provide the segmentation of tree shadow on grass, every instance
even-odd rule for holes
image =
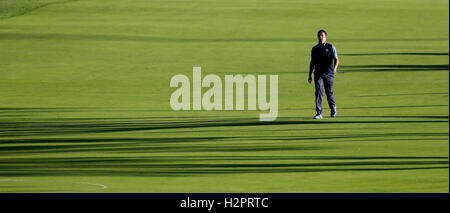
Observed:
[[[74,139],[42,139],[10,141],[9,145],[0,148],[0,153],[14,157],[0,159],[0,177],[19,176],[25,177],[40,176],[108,176],[178,177],[221,174],[272,173],[328,172],[335,171],[352,171],[356,172],[409,170],[424,169],[448,169],[448,156],[323,156],[291,156],[267,154],[267,151],[297,151],[301,153],[305,151],[316,151],[334,148],[330,145],[321,145],[294,143],[284,143],[280,142],[272,143],[262,142],[266,140],[302,141],[327,140],[331,142],[341,139],[352,139],[403,136],[408,134],[358,134],[346,136],[307,138],[287,136],[278,136],[267,138],[263,136],[223,137],[155,138],[104,139],[100,138]],[[427,140],[432,137],[448,138],[448,134],[442,133],[417,133],[413,136]],[[66,157],[37,157],[33,154],[59,154],[71,153]],[[238,140],[254,141],[254,143],[224,143],[230,138]],[[98,153],[109,154],[109,157],[94,157]],[[128,156],[110,156],[116,153],[126,153]],[[73,157],[77,153],[82,153],[85,157]],[[159,152],[165,155],[151,155]],[[13,156],[14,152],[22,155]],[[224,155],[225,151],[230,154]],[[146,156],[139,155],[140,152]]]
[[[349,124],[378,124],[382,125],[395,123],[401,125],[413,123],[448,123],[448,116],[417,116],[389,116],[367,120],[326,120],[320,121],[285,118],[272,122],[262,122],[252,118],[209,117],[202,119],[187,116],[182,122],[178,117],[150,118],[143,119],[121,118],[96,119],[92,118],[15,121],[0,121],[0,136],[12,135],[16,138],[4,138],[0,140],[0,154],[12,157],[0,159],[0,177],[18,176],[174,176],[249,173],[280,173],[346,171],[390,171],[420,169],[448,169],[448,157],[424,156],[415,157],[389,156],[362,157],[354,156],[274,156],[267,153],[293,151],[297,153],[304,153],[338,148],[334,142],[402,140],[406,141],[419,140],[429,141],[434,140],[448,140],[448,132],[413,132],[381,133],[326,135],[319,136],[309,135],[264,135],[259,132],[252,134],[232,134],[224,136],[192,137],[184,137],[171,134],[164,137],[149,137],[141,138],[129,136],[120,138],[116,137],[98,137],[94,134],[84,135],[88,133],[103,133],[144,131],[188,129],[194,131],[201,128],[214,127],[274,127],[280,125],[303,125],[314,124],[320,130],[324,124],[335,124],[344,128]],[[86,157],[81,158],[67,157],[55,157],[69,154],[73,156],[79,153],[88,156],[92,156],[101,153],[111,155],[125,155],[131,157]],[[78,138],[53,137],[57,135],[65,136],[69,134],[82,134]],[[53,157],[41,158],[30,154],[58,154]],[[144,155],[161,154],[170,156],[140,157]],[[42,138],[23,138],[19,136],[38,136]],[[202,156],[211,153],[218,156]],[[189,152],[192,156],[182,156]],[[219,156],[227,152],[229,156]],[[29,156],[24,159],[19,156]]]
[[[360,115],[356,116],[346,115],[345,116],[341,116],[339,117],[357,118],[416,118],[437,119],[449,119],[449,116],[433,115]]]
[[[386,71],[392,72],[397,71],[448,71],[449,69],[449,65],[447,64],[443,64],[439,65],[347,65],[339,66],[339,67],[341,71],[350,72],[365,72]]]
[[[395,96],[393,97],[402,96],[418,96],[427,95],[425,96],[432,95],[447,95],[448,97],[449,93],[447,92],[430,92],[426,93],[406,93],[388,94],[378,94],[362,95],[354,96],[357,97],[374,97],[391,96]]]
[[[419,56],[447,56],[450,54],[448,53],[434,53],[416,52],[399,52],[395,53],[346,53],[348,54],[344,53],[338,55],[347,56],[382,56],[387,55],[385,56],[396,55],[401,55],[414,56],[418,55]]]
[[[262,126],[295,125],[307,125],[312,124],[316,125],[333,124],[339,125],[352,124],[398,124],[421,123],[448,123],[448,117],[423,116],[425,117],[414,117],[419,119],[412,120],[398,119],[407,117],[384,117],[387,118],[396,118],[389,120],[322,120],[318,121],[310,119],[306,120],[283,120],[283,118],[270,122],[262,122],[256,119],[246,118],[234,118],[212,119],[201,120],[193,119],[185,119],[185,121],[179,121],[177,118],[165,120],[155,119],[141,120],[135,121],[131,120],[127,121],[117,120],[91,120],[76,120],[78,121],[59,119],[56,121],[6,121],[0,122],[0,136],[6,137],[21,136],[46,135],[54,135],[94,133],[123,132],[159,130],[178,129],[190,129],[220,127],[239,127]],[[426,118],[440,118],[438,119],[424,119]]]
[[[11,159],[0,161],[0,177],[17,176],[136,176],[176,176],[197,175],[251,173],[287,173],[310,172],[343,171],[385,171],[427,169],[448,169],[448,157],[420,157],[408,156],[404,157],[398,156],[377,157],[327,156],[164,156],[160,157],[134,157],[128,158],[122,157],[50,158],[33,158]]]
[[[9,139],[0,141],[0,154],[42,154],[49,153],[53,154],[70,153],[77,153],[92,154],[96,153],[127,154],[136,154],[143,153],[147,154],[164,153],[164,154],[190,152],[191,153],[214,153],[231,152],[236,153],[278,151],[312,151],[338,148],[334,144],[339,143],[390,141],[396,141],[400,142],[405,141],[439,141],[448,140],[449,134],[444,132],[430,133],[426,132],[422,133],[418,132],[397,132],[393,133],[376,133],[356,134],[348,133],[337,135],[264,135],[257,134],[252,135],[217,137],[182,137],[178,136],[146,138],[94,138],[90,137],[86,138],[53,138]]]

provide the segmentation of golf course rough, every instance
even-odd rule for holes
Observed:
[[[44,0],[0,0],[0,192],[389,192],[449,192],[449,2],[445,0],[320,1],[292,0],[190,0],[76,0],[72,1]],[[223,111],[173,111],[170,106],[170,96],[176,88],[170,87],[170,79],[179,73],[192,78],[192,67],[202,67],[202,75],[278,75],[278,116],[275,121],[263,122],[258,120],[260,111],[237,110]],[[324,102],[324,119],[312,120],[315,113],[313,85],[307,83],[311,48],[317,43],[316,32],[324,28],[328,33],[328,42],[336,47],[340,62],[334,85],[338,116],[330,119],[328,106]]]

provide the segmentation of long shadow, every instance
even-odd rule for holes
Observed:
[[[304,141],[325,140],[348,139],[361,138],[376,138],[380,137],[385,139],[382,140],[388,140],[384,137],[420,137],[421,139],[425,139],[425,137],[446,137],[438,139],[444,139],[449,137],[449,133],[380,133],[378,134],[352,134],[333,136],[316,136],[318,137],[302,136],[301,137],[297,136],[252,136],[257,140],[262,140],[260,141],[269,140],[277,140],[284,141],[282,140],[299,141]],[[349,142],[352,140],[345,140],[345,142]],[[430,138],[426,138],[427,140]]]
[[[19,153],[23,154],[42,153],[69,153],[82,152],[86,153],[93,152],[128,153],[168,153],[191,152],[249,152],[309,150],[314,150],[333,149],[333,143],[342,142],[377,141],[377,139],[382,140],[388,140],[392,141],[397,140],[409,141],[416,140],[448,140],[449,133],[442,132],[432,133],[408,132],[387,133],[326,135],[315,136],[301,135],[292,135],[287,136],[283,135],[274,136],[272,135],[253,135],[218,137],[167,137],[145,138],[51,138],[25,139],[14,139],[0,140],[0,153],[9,154]],[[236,144],[235,141],[245,141],[245,143]],[[282,141],[294,142],[296,143],[277,143]],[[325,145],[321,142],[327,142]]]
[[[449,119],[449,116],[430,115],[430,116],[411,115],[359,115],[357,116],[345,115],[343,116],[339,116],[341,117],[360,118],[418,118],[437,119]]]
[[[9,146],[1,148],[0,153],[10,154],[17,153],[26,153],[30,154],[47,153],[74,153],[78,152],[89,153],[103,152],[114,153],[173,153],[198,152],[206,152],[210,153],[223,152],[256,152],[279,151],[306,151],[330,149],[313,145],[276,145],[230,146],[232,145],[184,145],[162,146],[164,145],[156,146],[134,146],[130,144],[105,144],[65,145],[43,146]]]
[[[366,95],[354,96],[357,97],[373,97],[390,96],[413,96],[430,95],[449,95],[449,93],[447,92],[434,92],[430,93],[407,93],[389,94],[380,94]]]
[[[43,3],[41,2],[37,2],[37,4],[33,7],[28,9],[24,11],[23,12],[6,15],[6,13],[4,16],[0,16],[0,20],[2,20],[19,16],[23,15],[28,13],[39,9],[50,5],[67,3],[70,2],[79,1],[77,0],[62,0],[64,1],[59,1],[47,2]]]
[[[10,159],[0,161],[0,177],[5,176],[48,176],[69,175],[90,176],[94,175],[107,176],[177,176],[196,175],[244,173],[269,173],[294,172],[350,171],[380,171],[448,168],[448,157],[362,157],[320,156],[303,157],[277,156],[178,156],[166,157],[136,158],[113,157],[81,158],[43,158],[21,159]],[[305,160],[332,161],[323,163],[292,163],[293,160]],[[281,161],[285,159],[286,163],[267,163],[271,161]],[[243,165],[242,161],[257,162],[244,164]],[[391,166],[404,166],[394,168]],[[354,160],[349,163],[348,160]],[[203,162],[210,162],[206,164]],[[344,162],[338,162],[344,160]]]
[[[330,124],[385,124],[392,123],[390,124],[427,123],[448,123],[448,120],[439,120],[406,120],[402,121],[398,120],[380,121],[301,121],[282,121],[268,122],[266,123],[258,121],[238,122],[221,122],[223,121],[215,122],[188,122],[181,124],[174,124],[170,123],[157,125],[138,123],[122,123],[118,122],[99,125],[85,124],[86,125],[79,124],[77,125],[63,124],[55,126],[50,123],[42,123],[37,126],[19,126],[19,124],[13,124],[8,128],[3,128],[0,132],[0,136],[6,137],[17,136],[46,135],[71,134],[90,133],[122,132],[157,130],[168,129],[203,128],[216,127],[234,127],[257,126],[297,125],[315,124],[319,125]]]
[[[445,104],[433,104],[428,105],[398,105],[378,106],[339,106],[339,109],[387,109],[406,108],[417,108],[436,107],[449,107],[449,105]],[[295,108],[283,108],[279,109],[279,111],[286,110],[314,110],[314,109],[310,107],[308,108],[302,107],[299,107]],[[357,97],[362,97],[360,96],[354,96]]]
[[[373,109],[396,108],[414,108],[431,107],[447,107],[450,105],[446,105],[440,104],[442,105],[408,105],[390,106],[363,106],[353,107],[349,107],[343,106],[345,107],[340,107],[340,109]]]
[[[156,156],[134,157],[123,157],[119,156],[109,157],[95,157],[91,156],[81,157],[30,157],[5,158],[0,160],[0,165],[31,164],[72,164],[76,165],[91,164],[97,165],[108,164],[125,164],[130,162],[139,164],[142,163],[156,163],[163,162],[168,163],[181,162],[222,161],[282,161],[305,160],[331,161],[354,160],[445,160],[449,160],[449,156],[315,156],[296,156],[274,155],[175,155],[171,156]]]
[[[246,164],[240,163],[218,163],[214,164],[208,163],[194,163],[190,164],[184,163],[143,163],[138,161],[136,162],[129,162],[125,164],[120,164],[119,161],[112,161],[107,164],[86,164],[88,163],[80,164],[67,164],[63,165],[66,169],[75,168],[83,169],[96,168],[101,168],[108,169],[106,168],[123,169],[140,169],[144,168],[151,169],[157,169],[161,168],[170,169],[182,169],[187,170],[192,169],[225,168],[223,169],[246,168],[251,168],[255,169],[262,168],[280,168],[303,167],[343,167],[366,166],[397,166],[434,165],[448,165],[449,161],[441,160],[443,161],[363,161],[341,162],[315,163],[250,163]],[[44,166],[33,164],[27,166],[22,164],[18,165],[20,169],[33,168],[37,169],[41,168],[45,169],[57,167],[62,168],[61,165],[51,164],[44,164]],[[0,166],[0,168],[5,169],[12,168],[11,164]]]
[[[139,143],[144,143],[148,144],[155,143],[161,143],[165,144],[170,143],[195,142],[214,141],[226,139],[234,139],[237,137],[179,137],[173,136],[175,137],[164,138],[158,137],[160,138],[42,138],[20,139],[12,139],[0,140],[0,144],[41,144],[64,143],[72,143],[76,144],[83,143],[106,143],[129,142],[130,144]]]
[[[390,72],[397,71],[448,71],[449,69],[449,65],[447,64],[442,64],[440,65],[345,65],[341,66],[340,65],[341,71],[350,72],[365,72],[384,71],[392,71]]]
[[[166,129],[204,128],[213,127],[235,127],[258,126],[296,125],[305,125],[312,124],[316,125],[333,124],[339,125],[350,124],[388,124],[428,123],[448,123],[447,117],[430,117],[433,118],[443,118],[439,119],[426,120],[422,118],[419,120],[401,120],[397,119],[393,120],[327,120],[320,121],[310,120],[278,120],[270,122],[261,122],[257,119],[239,118],[228,119],[226,118],[222,119],[196,120],[177,121],[171,120],[172,121],[151,120],[135,122],[131,121],[82,121],[72,122],[61,119],[53,122],[48,121],[24,122],[5,121],[0,123],[0,136],[20,136],[43,135],[73,134],[84,133],[99,133],[114,132],[137,131],[159,130]]]
[[[230,145],[230,142],[244,140],[244,139],[253,140],[257,140],[257,138],[247,137],[172,137],[160,138],[86,138],[66,139],[62,138],[16,139],[0,140],[0,153],[9,154],[19,153],[23,154],[26,153],[30,154],[35,153],[69,153],[82,152],[86,153],[99,152],[122,153],[169,153],[192,152],[253,152],[276,151],[299,150],[315,150],[324,149],[327,147],[308,144],[301,145],[297,144],[288,145],[284,144],[259,144],[257,145],[246,143],[239,145]]]
[[[407,55],[412,56],[410,55],[428,56],[447,56],[450,54],[448,53],[433,53],[415,52],[399,52],[395,53],[346,53],[348,54],[344,53],[338,55],[347,56],[375,56],[392,55]]]
[[[1,177],[18,177],[16,176],[26,177],[41,176],[39,177],[54,176],[105,176],[110,177],[114,176],[129,177],[131,176],[136,177],[176,177],[197,176],[217,174],[230,174],[263,173],[300,173],[323,172],[363,172],[396,171],[419,170],[448,169],[448,166],[439,166],[406,167],[368,168],[292,168],[282,168],[272,169],[268,168],[260,169],[214,169],[188,170],[182,169],[178,171],[174,170],[156,170],[152,171],[132,170],[127,171],[113,170],[92,170],[92,171],[80,169],[65,169],[64,172],[53,170],[43,170],[21,169],[5,171],[4,173],[0,174]]]
[[[251,152],[255,153],[260,152],[285,151],[314,151],[335,149],[339,149],[338,143],[358,143],[381,142],[386,143],[388,139],[391,143],[398,142],[409,143],[415,141],[426,142],[439,141],[441,142],[448,141],[448,136],[443,138],[432,137],[420,138],[395,138],[389,139],[378,137],[369,137],[360,139],[356,138],[336,137],[294,138],[276,138],[246,139],[249,141],[253,141],[253,143],[247,142],[243,145],[236,145],[237,139],[234,144],[218,145],[205,144],[203,145],[181,145],[165,146],[161,145],[157,146],[134,146],[129,143],[127,147],[125,144],[106,145],[106,144],[97,146],[93,145],[63,146],[58,147],[54,146],[53,149],[47,149],[44,147],[33,147],[29,149],[21,147],[12,147],[4,151],[3,154],[20,154],[65,153],[96,153],[100,152],[116,154],[152,154],[183,153],[187,152],[198,153],[218,153],[229,152],[240,153]],[[262,143],[271,143],[267,145],[262,145]],[[289,142],[293,144],[281,143],[283,142]]]
[[[134,109],[133,108],[127,109],[108,107],[76,107],[78,108],[70,107],[39,108],[27,107],[18,108],[4,107],[0,107],[0,113],[4,113],[2,117],[9,113],[12,116],[22,113],[30,113],[36,114],[61,112],[61,113],[84,112],[113,111],[115,112],[122,111],[127,111],[131,112],[142,111],[152,112],[157,111],[170,112],[174,111],[170,109],[150,109],[146,110]],[[146,120],[163,121],[182,122],[184,121],[175,120],[173,116],[140,116],[138,117],[104,117],[100,118],[92,117],[84,117],[64,118],[64,121],[74,121],[81,120],[79,121],[94,120]],[[194,116],[183,116],[177,115],[176,118],[186,119],[190,119],[205,120],[213,118],[214,119],[220,118],[225,119],[235,118],[237,117],[225,116],[210,115]],[[354,96],[357,97],[384,96],[409,95],[433,95],[437,94],[442,95],[448,95],[448,92],[436,92],[432,93],[415,93],[393,94],[379,94],[359,96]],[[450,106],[448,105],[406,105],[404,106],[380,106],[383,108],[413,107],[431,107]],[[311,110],[311,107],[298,107],[294,109],[306,109]],[[292,108],[282,108],[279,110],[292,110]],[[364,108],[378,108],[374,107],[368,106]],[[48,119],[42,119],[47,121]],[[1,119],[0,122],[1,125]]]

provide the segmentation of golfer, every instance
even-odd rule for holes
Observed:
[[[333,45],[326,42],[327,38],[327,34],[325,30],[318,30],[318,44],[312,48],[311,55],[310,69],[309,74],[308,81],[311,85],[312,79],[312,72],[314,71],[315,96],[316,108],[317,113],[314,117],[314,119],[322,119],[322,109],[323,87],[325,88],[325,92],[327,97],[328,104],[331,110],[331,117],[335,117],[337,115],[335,99],[333,91],[334,74],[336,74],[337,69],[339,62],[337,53],[335,48]]]

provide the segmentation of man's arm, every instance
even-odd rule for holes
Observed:
[[[308,83],[310,83],[311,85],[312,79],[312,73],[314,69],[314,63],[313,59],[311,59],[309,72]]]
[[[339,63],[339,61],[336,49],[334,45],[332,47],[332,52],[334,59],[334,63],[333,74],[336,74]]]
[[[334,66],[333,73],[336,74],[339,63],[339,60],[337,56],[335,56],[334,59]]]

